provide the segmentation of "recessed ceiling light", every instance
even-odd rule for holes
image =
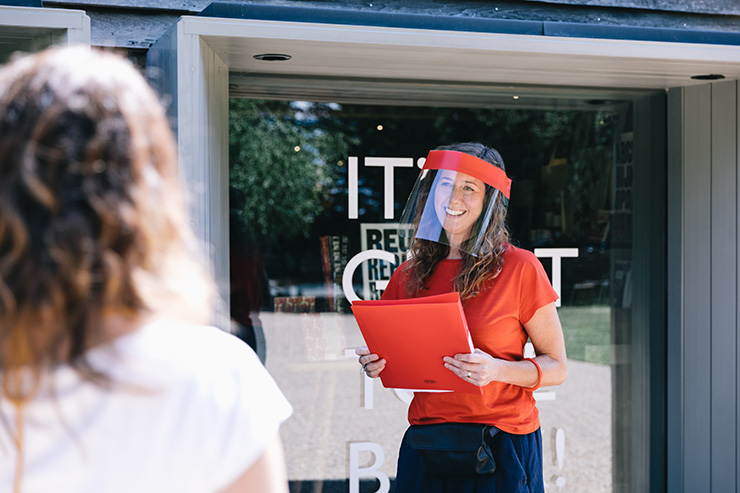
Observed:
[[[286,61],[292,58],[289,54],[269,53],[265,53],[263,54],[258,54],[253,56],[254,59],[262,61]]]
[[[725,78],[725,76],[720,74],[699,74],[701,75],[697,75],[691,76],[692,79],[699,80],[720,80]]]

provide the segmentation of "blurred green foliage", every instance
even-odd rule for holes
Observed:
[[[323,210],[328,190],[336,180],[331,163],[346,156],[348,144],[345,133],[336,130],[327,105],[315,104],[298,106],[294,103],[278,101],[231,99],[229,124],[230,200],[232,214],[237,215],[237,221],[250,240],[267,247],[308,237],[309,227]]]

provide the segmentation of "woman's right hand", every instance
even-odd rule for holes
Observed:
[[[379,356],[370,352],[367,346],[363,346],[355,348],[355,353],[359,356],[358,360],[367,376],[373,378],[377,378],[382,370],[385,368],[386,360],[379,358]]]

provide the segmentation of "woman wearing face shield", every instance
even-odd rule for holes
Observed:
[[[567,378],[566,355],[562,331],[555,305],[557,297],[540,262],[531,252],[514,247],[510,242],[505,220],[511,182],[506,175],[502,158],[496,150],[476,142],[439,147],[430,153],[403,215],[401,231],[411,238],[409,259],[396,269],[381,299],[400,299],[459,292],[475,349],[472,353],[444,357],[444,366],[460,378],[482,388],[482,394],[416,392],[407,413],[411,427],[400,445],[395,492],[544,492],[540,427],[533,391],[542,386],[556,386]],[[430,466],[429,451],[419,450],[414,438],[418,432],[448,437],[452,448],[459,423],[483,426],[485,441],[497,465],[482,472],[440,471]],[[356,351],[367,375],[376,379],[385,367],[385,360],[362,346]],[[529,340],[534,347],[535,357],[524,358],[524,347]]]

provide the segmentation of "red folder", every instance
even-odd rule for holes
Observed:
[[[352,311],[369,349],[386,360],[386,366],[380,375],[383,386],[387,388],[440,391],[455,391],[482,394],[482,388],[460,378],[444,366],[443,357],[463,353],[471,353],[474,349],[458,292],[447,294],[399,300],[359,300],[352,302]]]

